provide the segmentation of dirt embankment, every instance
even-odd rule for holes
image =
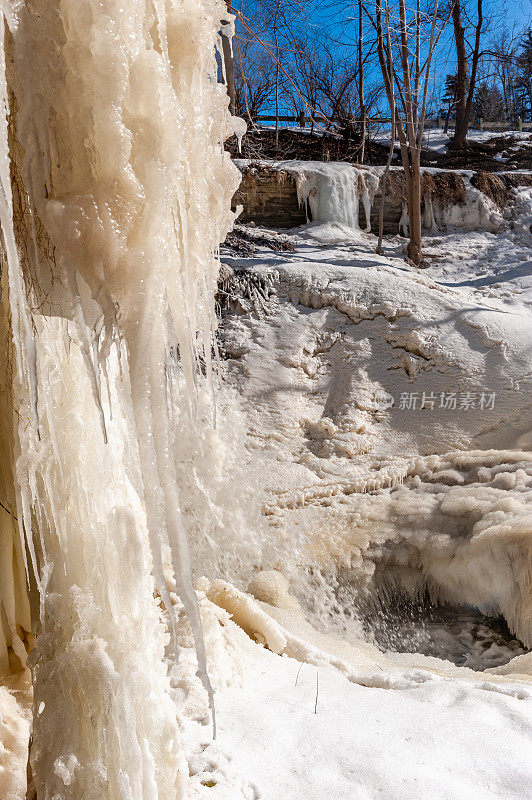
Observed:
[[[232,156],[253,159],[341,161],[356,163],[360,155],[360,141],[355,138],[348,139],[342,136],[325,133],[302,132],[283,129],[279,131],[279,148],[275,146],[275,131],[262,128],[248,131],[243,140],[240,154],[236,137],[232,137],[226,144],[226,148]],[[442,153],[427,150],[422,152],[422,166],[433,166],[443,169],[469,169],[477,171],[498,172],[502,170],[532,170],[532,141],[524,142],[510,136],[498,136],[486,142],[468,142],[464,149]],[[385,165],[389,147],[369,140],[366,147],[365,164],[372,166]],[[505,159],[502,163],[500,157]]]

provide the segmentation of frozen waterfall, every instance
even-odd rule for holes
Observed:
[[[36,583],[40,606],[36,648],[31,658],[34,683],[34,722],[31,761],[39,799],[172,800],[183,796],[187,772],[163,655],[167,639],[161,605],[174,623],[166,578],[173,577],[194,632],[202,680],[210,695],[197,601],[192,584],[186,526],[174,463],[174,448],[186,447],[174,430],[196,430],[205,469],[209,469],[208,431],[214,420],[212,364],[215,293],[218,269],[217,248],[234,221],[229,204],[240,178],[221,142],[241,124],[228,114],[225,87],[217,82],[215,52],[225,4],[217,0],[87,0],[14,0],[3,4],[7,22],[0,66],[2,99],[0,177],[2,188],[0,211],[5,259],[2,328],[6,335],[11,324],[15,345],[11,406],[3,438],[9,442],[12,416],[16,424],[12,460],[3,452],[2,481],[10,497],[0,531],[2,547],[13,548],[18,570],[16,580],[2,583],[1,598],[8,626],[0,640],[0,659],[5,667],[7,643],[24,662],[23,631],[29,627],[29,610],[21,598],[21,563],[27,551],[29,580]],[[16,542],[17,518],[23,542]]]

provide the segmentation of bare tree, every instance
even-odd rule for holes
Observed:
[[[262,92],[266,101],[271,100],[275,110],[275,136],[276,148],[279,143],[279,124],[283,105],[291,94],[299,94],[299,90],[293,76],[295,55],[294,44],[299,30],[305,22],[305,11],[311,0],[241,0],[236,7],[230,4],[229,6],[237,21],[238,38],[241,42],[241,73],[246,76],[246,83],[249,87],[253,82],[252,70],[246,62],[249,52],[254,52],[257,48],[271,60],[273,72],[273,85],[271,93]],[[244,46],[244,41],[253,43],[251,50]],[[262,63],[262,78],[267,73]],[[260,83],[264,85],[263,79]]]
[[[310,110],[311,126],[318,122],[322,128],[329,129],[333,126],[332,120],[346,119],[359,114],[358,91],[358,66],[348,58],[339,58],[335,47],[323,39],[320,43],[295,41],[293,47],[293,57],[292,72],[294,83],[291,87],[288,81],[283,89],[294,111],[300,111],[303,103]]]
[[[282,0],[274,0],[272,23],[273,37],[275,45],[275,146],[277,150],[279,146],[279,100],[280,78],[280,66],[279,33],[279,28],[282,6]]]
[[[517,82],[517,88],[521,93],[523,109],[526,107],[532,118],[532,26],[529,24],[525,30],[522,37],[518,61],[519,72]]]
[[[414,10],[408,16],[405,0],[398,0],[398,24],[392,25],[389,3],[385,0],[385,20],[383,25],[383,11],[382,0],[376,0],[376,20],[378,55],[389,105],[399,140],[405,179],[409,226],[408,257],[415,266],[422,266],[421,215],[421,172],[420,161],[432,57],[437,39],[436,32],[438,17],[438,0],[435,0],[426,41],[422,41],[422,31],[427,20],[421,12],[419,0]],[[393,61],[394,39],[399,61],[399,69],[395,70]],[[396,95],[399,99],[403,120],[400,115]]]
[[[503,113],[506,120],[515,122],[522,110],[520,100],[520,84],[523,74],[519,56],[519,48],[522,32],[514,27],[510,29],[505,27],[492,38],[484,58],[482,81],[500,92],[504,109]]]
[[[454,112],[457,94],[456,83],[456,75],[448,74],[445,80],[445,93],[443,96],[443,102],[447,104],[447,111],[444,126],[444,133],[447,135],[452,112]]]
[[[389,9],[386,1],[386,42],[382,42],[382,16],[377,18],[378,22],[379,44],[379,58],[383,57],[381,63],[385,65],[387,77],[386,88],[390,92],[389,98],[391,113],[391,128],[390,145],[385,170],[382,177],[381,193],[379,213],[379,228],[378,241],[376,252],[381,255],[382,249],[384,210],[384,204],[387,187],[387,183],[395,148],[396,123],[395,82],[393,55],[391,44],[389,17]]]
[[[297,40],[294,44],[294,76],[298,92],[289,85],[287,90],[292,110],[296,113],[301,113],[303,106],[302,97],[308,108],[315,109],[324,108],[323,51],[307,42]],[[313,114],[311,120],[311,132],[313,132],[315,123]]]
[[[358,0],[358,75],[359,79],[358,84],[360,113],[361,125],[361,145],[359,153],[359,162],[364,164],[365,152],[366,130],[366,110],[364,90],[364,38],[363,15],[364,10],[362,0]]]
[[[268,106],[273,96],[275,87],[275,66],[274,61],[266,51],[250,38],[236,34],[234,41],[235,61],[235,99],[236,113],[253,121],[264,108]]]
[[[455,130],[452,145],[456,150],[465,147],[475,89],[480,53],[481,34],[483,26],[483,0],[477,0],[477,20],[474,29],[475,35],[473,47],[467,40],[463,20],[464,4],[465,0],[452,0],[451,12],[453,24],[457,63],[456,94],[456,113]],[[471,49],[471,57],[468,56],[468,49]]]

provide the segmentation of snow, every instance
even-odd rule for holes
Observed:
[[[386,238],[383,257],[375,255],[375,238],[340,222],[315,223],[291,232],[294,253],[258,249],[253,257],[222,256],[250,286],[258,275],[270,288],[258,303],[251,292],[221,326],[228,383],[237,387],[248,433],[242,457],[251,478],[256,474],[271,544],[248,590],[263,602],[258,608],[229,584],[211,584],[207,597],[226,608],[249,635],[270,649],[242,655],[243,682],[218,694],[220,736],[215,746],[200,750],[201,732],[190,726],[184,738],[194,750],[199,786],[208,773],[217,784],[197,796],[288,797],[492,798],[526,798],[532,787],[528,750],[532,723],[530,655],[501,645],[483,628],[475,646],[467,623],[440,627],[435,634],[449,654],[468,651],[472,671],[420,653],[381,652],[362,629],[357,609],[375,598],[383,609],[397,594],[416,599],[427,588],[434,600],[479,608],[488,615],[502,612],[523,643],[532,644],[530,596],[532,469],[531,448],[530,363],[531,341],[530,188],[520,187],[496,232],[450,227],[423,237],[429,269],[413,270],[402,260],[403,238]],[[474,410],[439,408],[439,397],[454,392],[477,397]],[[435,407],[408,411],[398,405],[402,393],[436,395]],[[479,408],[479,397],[485,392],[495,392],[495,406]],[[301,611],[288,609],[286,579]],[[285,582],[272,576],[272,568],[282,571]],[[319,673],[318,714],[313,714]],[[395,405],[382,404],[391,394]]]
[[[491,131],[471,129],[468,133],[468,138],[473,141],[484,142],[491,140],[491,139],[500,137],[513,139],[514,138],[518,141],[524,142],[531,141],[532,137],[532,132],[525,132],[527,131],[520,132],[515,130],[503,131]]]
[[[367,800],[380,796],[395,800],[427,800],[428,796],[444,800],[496,800],[527,797],[532,789],[529,753],[532,718],[530,702],[489,693],[480,688],[467,688],[459,682],[432,681],[406,689],[382,689],[365,687],[351,683],[334,670],[305,665],[261,651],[247,668],[243,685],[226,691],[219,699],[220,734],[216,747],[210,746],[201,754],[205,761],[213,760],[206,775],[218,785],[201,796],[217,798],[276,800],[283,795],[298,800],[331,796],[343,800]],[[236,779],[231,779],[231,789],[224,788],[224,775],[219,771],[220,751],[231,754],[231,769],[246,787],[239,791]]]
[[[403,239],[387,239],[383,257],[374,253],[375,238],[340,223],[313,224],[293,232],[294,253],[261,251],[248,260],[225,255],[224,262],[270,282],[269,298],[256,307],[252,302],[227,319],[222,329],[222,346],[228,369],[228,381],[237,387],[249,433],[246,441],[248,472],[260,474],[264,511],[273,543],[272,565],[281,563],[302,606],[316,624],[337,626],[348,634],[355,623],[346,611],[360,600],[362,586],[377,594],[394,587],[412,596],[428,587],[434,599],[472,605],[489,614],[503,613],[511,628],[528,646],[532,640],[532,615],[529,607],[531,456],[517,451],[530,449],[530,352],[532,347],[530,317],[530,189],[517,189],[515,206],[499,233],[451,229],[425,237],[425,254],[432,266],[423,272],[410,268],[400,257]],[[309,580],[302,568],[318,564],[325,573]],[[415,397],[417,408],[401,406],[401,397]],[[393,405],[382,405],[382,399],[392,397]],[[457,405],[444,406],[454,397]]]
[[[220,147],[223,135],[243,127],[228,117],[225,90],[215,79],[216,30],[226,7],[220,1],[64,3],[51,15],[46,0],[35,0],[30,9],[17,3],[9,8],[21,163],[14,164],[29,209],[14,211],[7,155],[7,117],[1,117],[1,217],[9,266],[0,320],[5,335],[11,310],[19,372],[3,401],[4,420],[17,419],[16,442],[2,427],[2,543],[0,668],[12,670],[0,687],[0,797],[23,800],[32,701],[32,767],[37,794],[52,800],[131,800],[324,798],[527,798],[532,790],[529,750],[532,716],[532,594],[530,341],[530,190],[517,190],[513,215],[501,216],[468,184],[465,212],[433,208],[434,229],[424,242],[431,269],[417,272],[402,259],[403,238],[387,239],[384,255],[375,255],[375,238],[359,229],[358,200],[370,208],[378,172],[350,166],[278,162],[295,173],[301,202],[309,202],[316,222],[293,233],[294,252],[259,249],[253,259],[224,258],[241,276],[232,312],[219,327],[220,375],[214,404],[213,341],[218,244],[233,222],[228,206],[239,177]],[[483,636],[466,665],[389,647],[364,627],[363,611],[391,606],[397,596],[416,602],[428,592],[432,601],[502,615],[522,644],[515,648]],[[40,630],[32,657],[33,697],[24,664],[30,621],[21,575],[26,545],[39,591]],[[30,241],[20,264],[15,243],[22,229],[34,231],[37,217],[45,244],[53,242],[52,287],[44,284],[43,242]],[[218,713],[218,738],[213,742],[213,689]],[[451,657],[465,631],[457,630],[448,649]],[[418,407],[406,407],[400,398],[416,395]],[[30,303],[41,300],[40,313],[30,316]],[[1,70],[4,102],[9,87]]]
[[[532,142],[532,132],[520,132],[515,130],[501,131],[492,131],[468,129],[467,139],[472,142],[481,143],[485,143],[495,138],[502,138],[515,139],[517,143],[527,143]],[[452,128],[449,134],[446,134],[443,129],[434,128],[425,130],[423,139],[424,147],[430,151],[441,154],[446,152],[449,143],[453,133]],[[373,138],[376,142],[389,147],[390,143],[391,129],[382,128]],[[399,148],[399,141],[395,140],[394,148]]]
[[[444,133],[443,129],[432,129],[425,130],[423,139],[424,147],[436,153],[445,153],[449,140],[449,136]],[[390,146],[391,128],[383,127],[372,138],[378,143],[388,147]],[[394,148],[399,148],[399,140],[395,139]]]
[[[189,794],[191,800],[210,797],[222,800],[275,800],[282,795],[313,800],[330,795],[347,800],[382,796],[395,800],[435,797],[447,800],[502,798],[524,800],[532,787],[532,772],[528,756],[532,722],[532,676],[492,675],[488,681],[481,674],[422,656],[386,656],[362,641],[350,645],[317,634],[293,612],[281,611],[283,622],[305,636],[304,642],[269,616],[278,616],[281,610],[254,601],[226,584],[224,603],[240,603],[240,612],[233,605],[233,619],[222,615],[205,598],[200,601],[211,661],[216,644],[216,667],[211,670],[217,689],[219,736],[214,744],[206,738],[200,705],[183,720],[184,739],[191,771]],[[263,633],[274,624],[286,643],[284,654],[277,654],[259,643]],[[209,597],[221,599],[222,586],[201,582]],[[252,617],[256,621],[251,640],[242,631]],[[189,677],[193,669],[193,658],[188,666]]]

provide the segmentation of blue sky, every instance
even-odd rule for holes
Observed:
[[[321,26],[336,41],[333,45],[340,59],[356,47],[357,35],[356,0],[316,0],[307,13],[307,23],[299,22],[302,33],[306,33],[319,40]],[[513,27],[521,29],[527,23],[532,23],[532,5],[530,0],[484,0],[484,16],[487,23],[494,33],[501,34],[505,28],[509,33]],[[452,25],[449,23],[440,40],[438,51],[433,63],[431,93],[434,106],[438,105],[446,75],[455,71],[455,59],[452,38]],[[368,70],[368,84],[381,82],[380,71],[376,58],[372,66]],[[476,0],[468,0],[473,15],[472,20],[476,22]],[[375,6],[374,0],[370,0],[365,4],[369,13],[373,14]],[[255,0],[260,13],[264,13],[266,3]],[[368,35],[372,39],[371,24],[366,18],[365,23]],[[245,5],[248,9],[252,7],[254,0],[246,0]],[[386,100],[381,103],[382,111],[386,111]],[[293,113],[289,109],[283,108],[280,113]],[[263,113],[273,113],[271,109]]]

